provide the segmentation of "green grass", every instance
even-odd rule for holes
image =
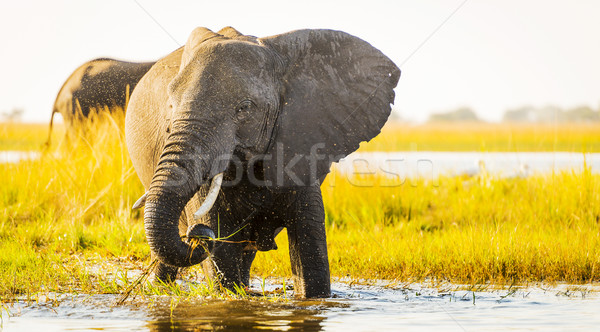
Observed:
[[[404,281],[437,280],[471,284],[488,282],[507,284],[541,281],[563,281],[574,283],[600,281],[600,177],[587,168],[583,171],[558,173],[521,179],[501,179],[485,176],[467,179],[450,177],[440,178],[438,182],[409,181],[401,185],[395,180],[373,175],[348,177],[342,174],[331,174],[322,187],[325,202],[329,257],[332,276],[356,279],[386,279]],[[127,155],[122,130],[122,119],[107,118],[96,122],[83,139],[69,143],[61,141],[62,133],[57,133],[53,148],[40,159],[0,165],[1,180],[0,193],[0,302],[52,292],[97,294],[102,293],[121,294],[150,262],[141,213],[129,209],[143,191]],[[284,232],[277,239],[279,250],[258,254],[252,272],[254,276],[284,278],[291,276],[286,237]],[[185,296],[214,296],[218,285],[207,284],[167,287],[142,283],[141,295],[170,294]],[[4,124],[0,147],[12,146],[30,130],[26,126]],[[425,129],[414,137],[419,146],[434,146],[435,140],[442,141],[442,134],[426,135]],[[586,151],[593,150],[592,133],[580,130]],[[193,268],[183,275],[184,279],[197,280],[202,275],[200,268]],[[46,137],[45,132],[25,145],[38,150]],[[576,146],[565,133],[552,146]],[[221,292],[226,299],[246,295],[239,289],[241,295]]]
[[[111,120],[97,124],[86,140],[74,141],[70,144],[63,142],[37,160],[31,160],[13,164],[0,164],[0,174],[6,174],[0,187],[0,281],[0,296],[27,294],[43,291],[70,291],[74,289],[101,292],[96,279],[87,269],[89,260],[93,258],[114,259],[125,257],[129,260],[143,260],[148,254],[142,225],[139,219],[139,212],[131,212],[129,207],[143,191],[136,176],[126,151],[120,124]],[[42,144],[32,144],[39,150]]]
[[[411,281],[438,279],[458,283],[484,283],[509,284],[541,281],[554,282],[584,283],[600,280],[600,177],[587,170],[577,173],[567,172],[523,179],[471,178],[466,180],[459,178],[441,178],[437,187],[431,182],[421,181],[399,185],[397,181],[376,176],[354,177],[351,182],[373,185],[369,187],[355,187],[342,175],[330,176],[322,186],[326,209],[329,253],[332,275],[341,277]],[[288,269],[286,253],[261,253],[257,261],[255,273],[285,274]],[[282,237],[280,247],[286,247]]]

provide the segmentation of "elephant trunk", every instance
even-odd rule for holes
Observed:
[[[187,202],[192,198],[196,191],[189,187],[178,193],[171,191],[166,191],[159,187],[151,187],[147,197],[145,208],[145,216],[144,220],[147,239],[151,250],[160,261],[171,266],[184,267],[197,264],[204,260],[208,255],[202,247],[194,248],[182,240],[179,233],[179,222],[180,216]]]
[[[181,239],[179,232],[179,220],[185,206],[205,182],[224,170],[226,163],[221,163],[220,166],[210,165],[209,160],[213,160],[217,154],[213,151],[205,154],[197,153],[198,149],[205,151],[201,146],[206,147],[200,140],[192,138],[188,140],[168,140],[156,169],[146,197],[144,222],[147,239],[152,252],[162,263],[178,267],[185,267],[197,264],[207,258],[208,254],[202,246],[194,247]],[[219,151],[229,151],[222,146]]]

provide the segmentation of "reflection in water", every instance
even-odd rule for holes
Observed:
[[[162,305],[152,308],[149,313],[149,320],[147,326],[150,331],[169,331],[174,330],[187,331],[210,330],[223,330],[238,331],[264,329],[285,331],[301,329],[307,331],[321,331],[321,323],[326,317],[321,313],[327,306],[318,302],[310,303],[272,303],[264,301],[246,301],[236,300],[234,301],[217,301],[193,303],[181,303],[175,306],[172,311]]]
[[[569,286],[521,288],[512,287],[508,289],[496,290],[471,291],[455,285],[447,285],[436,288],[428,288],[418,284],[407,285],[406,288],[391,289],[381,286],[352,286],[341,283],[333,283],[334,298],[324,300],[306,301],[295,300],[274,302],[267,299],[245,300],[194,300],[184,299],[174,303],[167,297],[147,297],[122,306],[113,307],[118,295],[106,295],[63,297],[58,307],[42,302],[29,305],[13,305],[10,309],[13,316],[9,320],[4,313],[4,331],[92,331],[96,330],[113,331],[173,331],[232,330],[329,331],[403,330],[416,331],[442,329],[446,331],[494,331],[512,329],[522,329],[544,331],[585,331],[597,329],[600,324],[600,286]]]

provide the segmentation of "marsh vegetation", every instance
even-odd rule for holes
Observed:
[[[441,176],[435,185],[423,178],[401,185],[384,176],[332,172],[322,186],[325,204],[329,257],[332,276],[349,281],[384,279],[400,282],[438,281],[468,284],[507,285],[546,282],[591,283],[600,279],[600,177],[589,166],[579,170],[508,179],[482,174],[470,178]],[[55,131],[54,146],[42,153],[41,147],[47,135],[46,125],[0,124],[0,150],[40,150],[41,158],[1,164],[2,184],[0,188],[0,299],[5,303],[20,299],[34,299],[49,293],[119,294],[124,292],[151,262],[140,211],[131,211],[131,206],[144,191],[131,164],[125,147],[121,118],[103,117],[90,123],[85,135],[76,140],[63,141],[64,130]],[[600,126],[583,124],[535,126],[525,125],[426,125],[413,127],[389,124],[374,141],[361,147],[361,151],[423,150],[476,151],[550,151],[595,152],[600,150]],[[201,282],[195,285],[166,287],[144,283],[135,291],[144,294],[243,297],[245,291],[217,295],[218,285],[204,282],[200,267],[186,270],[183,280]],[[291,275],[285,232],[277,238],[278,250],[258,254],[251,274],[256,278],[277,278],[281,284]]]

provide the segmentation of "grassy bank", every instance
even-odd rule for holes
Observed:
[[[569,172],[518,179],[498,179],[490,177],[458,178],[442,178],[437,182],[411,181],[401,184],[396,180],[376,176],[348,177],[342,174],[331,174],[322,187],[326,212],[330,263],[332,276],[370,279],[377,278],[413,281],[434,278],[463,283],[495,282],[508,284],[532,281],[563,281],[578,283],[600,280],[600,177],[587,170],[575,173]],[[115,274],[142,268],[150,263],[140,212],[129,209],[143,191],[128,157],[119,119],[97,122],[87,139],[68,144],[63,141],[40,159],[11,164],[0,164],[3,183],[0,189],[0,298],[5,299],[53,291],[63,292],[112,293],[122,291],[124,284],[115,281]],[[277,238],[280,250],[259,254],[253,267],[253,276],[290,277],[286,238],[283,234]],[[22,128],[5,126],[4,147],[23,136]],[[193,268],[185,277],[193,277],[199,272]],[[566,136],[561,136],[563,146],[570,146]]]
[[[97,292],[102,291],[99,276],[88,269],[90,262],[105,259],[132,261],[143,259],[148,253],[143,229],[138,212],[132,213],[129,208],[143,190],[136,176],[126,151],[123,134],[119,128],[123,119],[111,120],[97,124],[87,139],[67,144],[64,140],[59,144],[60,138],[54,140],[54,146],[39,159],[12,164],[0,164],[3,184],[0,188],[0,281],[0,295],[5,296],[56,290],[67,291],[74,289]],[[27,126],[23,133],[29,134],[32,127]],[[58,131],[56,136],[63,137]]]
[[[0,122],[0,151],[7,150],[17,150],[21,151],[40,150],[48,138],[49,126],[46,124],[14,123],[4,123]],[[64,126],[61,124],[55,124],[53,130],[53,140],[55,142],[64,136]]]
[[[514,152],[537,151],[595,152],[600,152],[600,124],[594,123],[586,124],[580,123],[554,124],[505,124],[483,123],[459,123],[455,124],[447,123],[433,124],[411,125],[389,122],[382,130],[380,135],[367,144],[361,145],[361,151],[459,151]]]
[[[400,185],[397,181],[374,176],[348,178],[342,175],[330,176],[322,186],[327,216],[328,243],[332,274],[341,277],[395,279],[406,281],[415,281],[432,278],[461,283],[477,283],[490,282],[502,284],[542,281],[563,281],[578,283],[600,280],[600,176],[591,174],[589,169],[580,173],[566,173],[518,179],[473,178],[465,180],[458,178],[440,178],[438,185],[420,181]],[[288,270],[286,253],[261,253],[256,272],[281,274]],[[369,187],[357,187],[351,184],[360,183]],[[272,265],[277,266],[273,272],[268,268]]]
[[[517,152],[540,151],[600,152],[600,124],[593,123],[587,124],[582,123],[552,124],[498,124],[490,123],[426,124],[414,125],[389,122],[382,130],[381,134],[370,142],[362,144],[360,151],[484,151]],[[49,127],[45,124],[34,124],[0,123],[0,150],[37,150],[46,140]],[[64,127],[60,124],[55,126],[53,141],[58,142],[64,135]]]

